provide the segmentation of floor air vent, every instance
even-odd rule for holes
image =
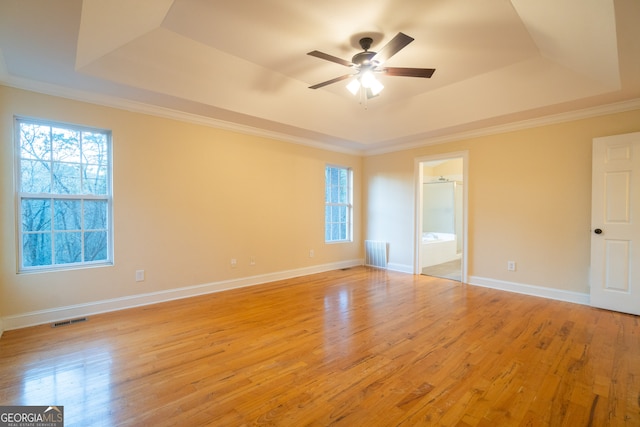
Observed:
[[[88,320],[85,316],[81,318],[73,319],[62,321],[56,322],[51,324],[51,327],[54,328],[58,327],[65,326],[81,322],[84,322]]]
[[[387,268],[387,243],[383,241],[365,240],[365,265],[374,267],[383,268]]]

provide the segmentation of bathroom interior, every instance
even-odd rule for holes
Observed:
[[[420,257],[421,274],[454,280],[461,281],[462,275],[463,231],[463,202],[464,186],[463,159],[459,158],[426,162],[422,162],[422,225]]]

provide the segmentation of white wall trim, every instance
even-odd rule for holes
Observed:
[[[517,283],[493,279],[474,276],[470,276],[468,284],[472,285],[484,287],[511,292],[557,300],[585,305],[590,305],[590,295],[587,293],[583,293],[531,285]]]
[[[0,318],[0,325],[6,330],[10,330],[103,313],[164,302],[244,287],[313,274],[339,269],[363,265],[364,259],[351,260],[296,269],[210,283],[118,298],[24,313]]]
[[[623,101],[555,114],[535,118],[516,121],[505,124],[485,127],[469,131],[455,132],[436,137],[426,137],[420,138],[418,134],[414,140],[403,144],[391,145],[373,149],[365,150],[364,155],[371,156],[441,144],[457,141],[506,133],[562,123],[630,111],[640,108],[640,98],[636,98],[629,100]]]
[[[414,274],[413,267],[412,265],[408,265],[395,263],[388,263],[387,268],[388,270],[400,272],[405,273]]]
[[[103,94],[78,90],[44,82],[40,82],[11,76],[3,76],[0,68],[0,83],[6,86],[52,96],[138,113],[216,128],[253,136],[278,140],[334,152],[344,153],[354,155],[362,155],[363,151],[325,143],[307,138],[295,136],[282,132],[268,130],[191,113],[184,112],[168,108]]]
[[[538,127],[634,110],[640,108],[640,98],[623,101],[529,119],[517,121],[501,125],[485,127],[469,131],[455,132],[436,137],[415,135],[409,142],[402,144],[390,144],[381,148],[368,149],[364,143],[362,150],[352,149],[275,131],[266,130],[194,114],[183,112],[117,97],[73,89],[57,85],[11,76],[3,72],[0,57],[0,84],[20,89],[124,110],[193,123],[255,136],[275,139],[330,151],[363,156],[372,156],[450,142],[528,129]]]

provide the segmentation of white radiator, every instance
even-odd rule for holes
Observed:
[[[383,268],[387,268],[387,243],[383,241],[365,240],[365,265],[374,267]]]

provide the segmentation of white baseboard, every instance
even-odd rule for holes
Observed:
[[[470,276],[468,282],[471,285],[485,287],[500,290],[523,294],[551,299],[580,304],[585,305],[590,305],[590,294],[543,287],[504,281],[493,279],[474,276]]]
[[[198,285],[124,297],[30,312],[0,318],[0,331],[16,329],[97,314],[185,298],[276,281],[334,270],[363,265],[364,259],[351,260],[272,273]]]
[[[413,267],[412,265],[408,265],[392,263],[388,263],[387,265],[387,269],[389,270],[406,273],[413,274]]]

